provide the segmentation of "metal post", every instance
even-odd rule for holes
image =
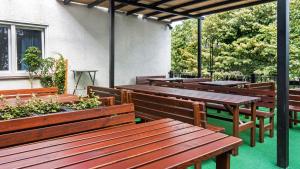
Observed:
[[[288,105],[288,100],[289,64],[289,0],[278,0],[277,3],[277,55],[278,59],[277,64],[278,77],[277,86],[277,116],[278,114],[277,121],[277,165],[283,168],[287,168],[289,164],[289,128]]]
[[[115,50],[115,15],[115,0],[109,0],[109,87],[113,88],[114,86],[114,68]]]
[[[199,78],[202,77],[202,23],[203,17],[199,17],[201,18],[197,19],[198,21],[198,54],[197,59],[198,65],[197,69],[198,67],[198,76]]]

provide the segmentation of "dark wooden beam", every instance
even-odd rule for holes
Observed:
[[[158,1],[151,4],[149,5],[156,7],[160,5],[168,2],[172,0],[160,0],[162,1]],[[127,15],[130,15],[135,13],[140,12],[146,9],[144,8],[138,8],[127,12]]]
[[[273,2],[277,0],[262,0],[260,1],[251,2],[249,3],[240,5],[229,7],[219,9],[206,12],[200,13],[196,15],[193,16],[197,17],[200,17],[206,15],[214,14],[223,12],[237,9],[253,6],[265,3]]]
[[[64,5],[68,5],[72,0],[65,0],[63,1]]]
[[[142,8],[154,10],[163,12],[171,14],[186,16],[186,17],[193,18],[193,15],[186,15],[181,12],[174,11],[162,8],[152,5],[142,4],[144,3],[133,2],[129,0],[115,0],[118,2],[124,3],[135,6]]]
[[[198,74],[198,78],[201,78],[202,76],[202,21],[204,18],[202,17],[198,19],[197,20],[198,29],[197,36],[198,34],[197,38],[198,42],[197,55],[197,66]]]
[[[128,5],[126,4],[122,3],[120,4],[115,6],[115,10],[121,9],[122,8]]]
[[[115,70],[114,66],[115,54],[115,0],[109,0],[109,87],[113,88],[114,86],[115,79],[114,78]]]
[[[278,75],[277,84],[277,165],[282,168],[287,168],[289,164],[289,106],[288,101],[289,91],[288,93],[289,87],[289,1],[283,0],[278,0],[277,3],[277,58],[277,71]]]
[[[157,20],[159,21],[170,18],[177,16],[178,15],[172,14],[171,14],[169,15],[163,16],[158,18]]]
[[[172,23],[173,22],[185,20],[190,18],[184,17],[179,17],[181,18],[172,19],[170,22]]]
[[[173,6],[169,8],[166,8],[170,10],[175,10],[179,8],[185,7],[199,3],[205,2],[206,1],[210,1],[208,0],[203,0],[201,1],[193,1],[187,2],[177,5]],[[156,11],[145,15],[145,18],[148,17],[157,15],[163,12]]]
[[[186,14],[189,14],[195,12],[207,9],[216,7],[225,5],[237,2],[241,2],[241,0],[232,0],[228,1],[224,1],[217,3],[215,3],[203,6],[196,8],[191,9],[183,12]],[[158,18],[158,20],[162,20],[167,19],[175,16],[173,15],[168,15]]]
[[[97,0],[89,4],[88,5],[87,7],[90,8],[92,8],[104,2],[106,0]]]
[[[219,7],[226,5],[231,4],[238,2],[244,2],[241,0],[231,0],[227,1],[224,1],[220,2],[207,5],[196,8],[195,8],[185,11],[185,13],[191,13],[199,11],[208,9],[212,8]]]

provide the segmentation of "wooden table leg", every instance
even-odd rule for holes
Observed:
[[[195,169],[201,169],[202,167],[201,166],[201,162],[196,162],[194,166]]]
[[[233,121],[233,136],[239,138],[239,123],[240,125],[239,116],[239,106],[234,106],[232,107]],[[235,150],[234,148],[233,155],[238,155],[238,149],[236,148]]]
[[[252,120],[254,124],[252,128],[251,129],[250,144],[253,148],[256,144],[256,138],[255,140],[256,134],[256,103],[254,102],[252,103],[251,104],[251,122]]]
[[[230,153],[228,152],[226,152],[222,154],[217,156],[216,159],[216,169],[230,169]]]

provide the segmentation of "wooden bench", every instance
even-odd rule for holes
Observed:
[[[141,85],[149,85],[149,83],[148,79],[151,78],[165,78],[167,77],[163,75],[160,75],[156,76],[137,76],[136,79],[136,84]]]
[[[117,89],[111,88],[102,87],[98,86],[88,86],[87,89],[87,95],[89,95],[90,96],[93,92],[94,94],[95,95],[100,97],[112,97],[114,98],[114,102],[113,105],[116,104],[121,104],[125,103],[126,98],[124,97],[127,97],[126,92],[125,94],[124,90]]]
[[[193,83],[204,82],[211,81],[211,79],[209,78],[185,78],[187,79],[183,79],[183,83]]]
[[[151,121],[160,119],[165,118],[170,118],[198,126],[209,129],[215,131],[220,132],[224,131],[224,128],[207,124],[205,106],[203,103],[185,100],[168,97],[159,96],[147,94],[132,92],[128,92],[128,103],[134,103],[136,112],[136,116],[146,121]]]
[[[58,94],[58,88],[54,87],[49,87],[51,88],[41,88],[25,89],[7,90],[0,90],[0,97],[1,95],[4,96],[6,98],[15,98],[16,96],[23,97],[31,97],[33,94],[37,96],[52,95]]]
[[[293,125],[297,125],[300,121],[298,118],[298,114],[300,111],[300,90],[295,90],[291,89],[290,91],[289,89],[289,118],[290,116],[289,123],[290,127],[293,127]]]
[[[245,84],[244,87],[250,89],[266,90],[271,91],[275,91],[275,83],[273,82],[265,82],[261,83],[255,83]]]
[[[157,82],[152,85],[155,86],[168,87],[177,88],[183,88],[183,83],[176,83],[170,82],[166,82],[160,81],[162,82]]]
[[[27,118],[0,121],[0,148],[1,148],[28,143],[58,137],[74,134],[116,126],[122,125],[131,124],[135,123],[134,104],[121,104],[123,105],[118,105],[106,107],[102,107],[95,109],[91,109],[78,111],[66,112],[52,114]]]
[[[259,122],[258,126],[259,130],[259,140],[260,142],[264,142],[264,133],[267,131],[271,132],[270,133],[270,137],[274,137],[274,116],[275,102],[275,98],[276,94],[275,91],[259,89],[245,88],[240,88],[222,87],[205,85],[189,84],[185,84],[183,87],[187,89],[198,90],[216,92],[220,93],[224,93],[240,95],[249,96],[259,97],[262,99],[256,103],[257,108],[258,107],[264,107],[270,110],[266,112],[267,111],[256,110],[256,115]],[[223,105],[207,103],[207,107],[219,110],[223,110],[227,111],[227,110]],[[251,110],[247,107],[243,107],[245,108],[240,108],[240,114],[243,114],[249,116],[251,115]],[[269,119],[269,123],[265,124],[265,119]]]

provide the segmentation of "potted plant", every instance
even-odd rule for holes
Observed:
[[[38,72],[40,68],[42,63],[42,59],[41,54],[42,54],[41,50],[40,50],[36,47],[32,47],[34,46],[27,48],[25,52],[24,57],[22,60],[22,61],[26,66],[26,70],[28,71],[29,75],[29,77],[31,88],[33,88],[33,84],[34,76],[37,75]]]

